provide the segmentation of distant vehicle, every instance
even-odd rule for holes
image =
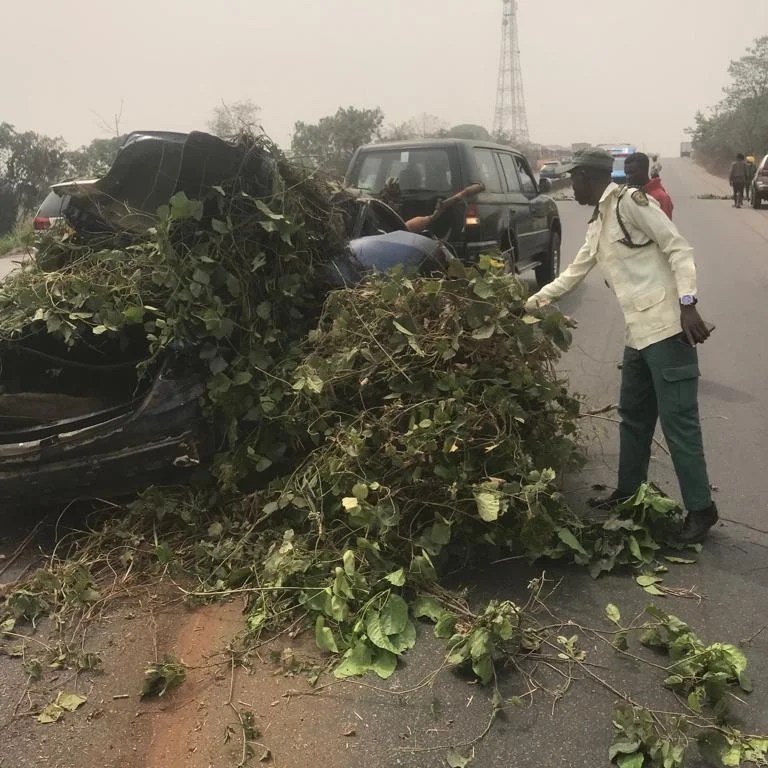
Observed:
[[[540,179],[558,180],[565,177],[565,174],[560,170],[562,163],[559,161],[546,161],[541,167],[539,173]]]
[[[680,157],[690,158],[692,155],[692,142],[688,141],[689,142],[681,142],[680,147]]]
[[[762,206],[762,201],[768,199],[768,155],[765,155],[762,159],[757,167],[751,186],[751,195],[752,207],[759,210]]]
[[[389,179],[399,181],[401,215],[407,221],[415,217],[428,216],[435,211],[437,204],[474,183],[483,183],[485,190],[440,214],[431,227],[432,234],[447,242],[458,256],[465,261],[474,261],[483,252],[500,248],[510,270],[517,272],[534,269],[539,287],[549,283],[560,273],[561,222],[555,201],[543,194],[551,189],[550,180],[543,176],[537,183],[526,157],[510,147],[487,142],[457,139],[428,139],[367,145],[358,149],[352,158],[346,176],[346,186],[374,195],[385,189]]]
[[[624,142],[625,143],[603,144],[598,145],[598,147],[604,149],[614,157],[614,166],[612,172],[612,181],[618,184],[624,184],[626,181],[626,175],[624,171],[624,163],[627,157],[633,153],[637,152],[637,148],[632,144]]]

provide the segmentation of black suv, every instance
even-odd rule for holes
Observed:
[[[549,180],[543,179],[537,184],[528,162],[521,153],[509,147],[491,143],[457,139],[428,139],[367,145],[358,149],[351,160],[346,176],[346,185],[371,194],[382,194],[391,179],[399,181],[401,215],[405,219],[432,214],[438,203],[474,183],[481,182],[486,190],[466,200],[463,204],[446,209],[431,226],[432,234],[448,242],[462,260],[475,261],[480,253],[500,248],[511,269],[520,272],[534,268],[539,287],[549,283],[559,274],[560,263],[561,225],[556,203],[543,193],[550,190]]]

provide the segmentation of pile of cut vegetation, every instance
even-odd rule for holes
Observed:
[[[522,642],[525,624],[510,604],[477,616],[461,630],[439,583],[446,568],[487,561],[490,554],[572,558],[599,573],[619,563],[650,562],[657,548],[648,524],[671,510],[668,501],[646,490],[614,518],[586,526],[572,515],[554,481],[581,462],[576,436],[580,404],[555,369],[570,340],[567,318],[556,310],[525,313],[526,287],[489,255],[472,267],[453,261],[443,277],[422,277],[399,271],[362,278],[344,248],[343,214],[332,202],[332,190],[288,164],[273,146],[248,144],[272,170],[267,188],[253,189],[240,177],[212,188],[201,201],[178,192],[145,233],[84,239],[67,233],[46,245],[37,264],[8,281],[0,292],[0,339],[6,351],[31,344],[76,360],[136,359],[137,382],[149,375],[166,354],[186,349],[205,378],[207,413],[226,428],[209,486],[150,489],[118,515],[110,514],[90,534],[73,537],[66,559],[55,561],[5,601],[6,627],[44,613],[82,611],[120,572],[138,578],[172,570],[191,596],[207,598],[249,594],[248,631],[257,635],[303,616],[313,623],[318,646],[343,655],[340,676],[372,670],[385,677],[417,639],[413,619],[429,616],[455,648],[490,621],[503,641]],[[456,661],[471,661],[481,679],[489,679],[494,651],[489,639],[477,660],[469,651]],[[256,491],[244,480],[271,469],[290,456],[288,469]],[[68,588],[74,568],[83,591]],[[339,289],[339,273],[356,276]]]

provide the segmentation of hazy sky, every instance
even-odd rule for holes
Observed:
[[[400,122],[422,113],[435,114],[450,123],[473,122],[491,127],[495,103],[502,0],[69,0],[0,0],[3,33],[0,48],[0,121],[67,139],[74,145],[108,134],[103,126],[124,104],[120,129],[204,129],[213,107],[220,102],[249,98],[262,106],[263,127],[279,142],[287,145],[295,120],[312,122],[342,106],[381,106],[388,122]],[[651,151],[675,152],[697,109],[714,104],[720,97],[730,59],[739,57],[755,37],[768,33],[768,0],[519,0],[520,49],[531,139],[546,143],[633,141]]]

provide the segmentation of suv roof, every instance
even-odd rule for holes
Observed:
[[[451,138],[428,138],[424,139],[405,140],[389,142],[378,142],[366,145],[362,148],[376,147],[378,149],[394,149],[417,146],[434,147],[467,146],[470,147],[477,147],[517,152],[519,154],[519,150],[510,146],[487,141],[477,141],[469,139]]]

